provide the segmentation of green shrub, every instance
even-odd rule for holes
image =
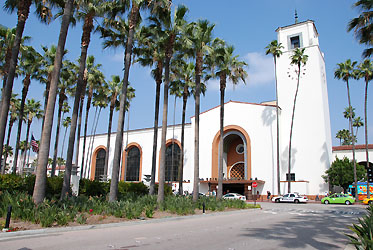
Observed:
[[[78,215],[76,219],[76,222],[80,224],[86,224],[87,220],[87,217],[85,213],[82,213]]]

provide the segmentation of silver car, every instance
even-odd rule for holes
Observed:
[[[237,199],[241,200],[246,201],[246,197],[240,194],[236,193],[229,193],[225,194],[222,198],[227,199]]]

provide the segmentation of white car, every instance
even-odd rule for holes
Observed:
[[[246,201],[246,197],[240,194],[236,193],[229,193],[225,194],[222,198],[227,199],[237,199],[241,200]]]
[[[272,198],[272,201],[277,203],[282,202],[287,202],[298,203],[302,202],[305,203],[309,200],[308,199],[306,196],[302,196],[297,193],[288,193],[282,196],[276,196]]]

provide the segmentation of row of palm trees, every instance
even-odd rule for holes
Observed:
[[[108,133],[108,151],[110,146],[111,121],[115,107],[119,110],[109,200],[114,202],[117,198],[118,181],[123,137],[125,111],[128,107],[129,99],[134,97],[134,91],[129,85],[128,79],[132,59],[146,66],[156,65],[152,72],[157,84],[155,120],[155,131],[157,131],[159,105],[160,87],[163,81],[164,92],[160,170],[160,181],[158,191],[158,202],[164,200],[165,152],[169,86],[181,92],[176,95],[183,96],[183,128],[185,121],[186,100],[192,92],[195,99],[196,126],[194,177],[194,200],[198,200],[199,164],[199,124],[200,94],[205,88],[203,82],[212,77],[220,78],[221,87],[221,128],[223,128],[224,92],[227,78],[236,84],[240,79],[244,81],[247,74],[244,68],[246,64],[238,59],[232,46],[227,46],[223,40],[211,37],[214,25],[205,20],[188,23],[185,18],[188,9],[184,6],[178,6],[172,16],[171,1],[165,0],[150,1],[144,0],[120,1],[105,1],[101,0],[91,1],[65,1],[64,7],[53,1],[22,0],[18,1],[6,1],[5,7],[11,12],[17,10],[18,20],[14,41],[12,45],[12,56],[4,76],[6,83],[2,93],[2,101],[0,117],[4,117],[6,122],[8,114],[11,91],[17,67],[22,35],[31,5],[35,5],[42,20],[47,20],[51,15],[51,11],[60,10],[58,16],[62,16],[60,35],[54,55],[50,58],[50,67],[46,68],[47,76],[43,78],[47,86],[44,111],[43,126],[33,198],[36,205],[45,198],[45,179],[49,153],[53,115],[57,93],[59,97],[58,120],[59,125],[67,92],[74,96],[63,186],[61,193],[62,199],[69,193],[70,179],[76,132],[80,133],[82,107],[86,91],[87,94],[86,118],[84,128],[84,135],[87,131],[87,116],[91,104],[90,97],[100,99],[99,91],[94,95],[95,83],[100,89],[104,81],[104,76],[99,74],[99,64],[95,64],[87,55],[91,33],[95,29],[100,32],[104,47],[124,47],[124,74],[122,80],[116,75],[107,86],[112,89],[112,95],[109,102],[110,106]],[[83,30],[81,42],[81,53],[78,66],[63,60],[67,32],[70,24],[74,24],[78,20],[83,20]],[[155,191],[155,164],[152,165],[151,193]],[[81,167],[82,175],[87,171],[83,151]],[[149,14],[145,25],[140,24],[146,9]],[[2,133],[5,128],[5,124],[0,123],[0,140],[4,141]],[[108,103],[97,101],[99,112]],[[108,168],[107,152],[105,162],[105,175]],[[183,161],[181,161],[179,173],[182,177]],[[219,181],[222,181],[222,168],[219,172]],[[58,139],[54,146],[58,149]],[[154,149],[157,137],[155,132]],[[41,70],[30,70],[37,73]],[[90,72],[95,70],[97,74]],[[83,150],[87,149],[83,144]],[[51,168],[55,168],[54,162]]]

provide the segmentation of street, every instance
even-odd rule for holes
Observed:
[[[218,249],[227,250],[256,249],[344,249],[349,241],[344,234],[352,232],[346,227],[354,222],[365,213],[365,206],[357,205],[327,205],[311,203],[305,204],[266,203],[261,202],[262,209],[234,211],[230,212],[212,213],[204,215],[160,219],[156,220],[127,222],[109,225],[85,226],[77,228],[66,228],[50,229],[28,232],[0,233],[0,249],[7,250],[20,249],[24,250],[49,249],[66,249],[70,250],[79,249],[121,250],[130,249],[142,250],[193,249],[214,250]]]

